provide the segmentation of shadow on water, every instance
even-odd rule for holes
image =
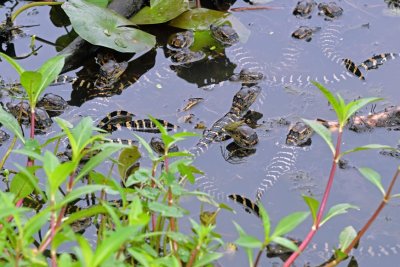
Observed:
[[[284,119],[293,122],[302,117],[309,119],[321,118],[334,119],[332,111],[316,89],[308,84],[308,80],[316,78],[334,92],[338,92],[348,101],[361,97],[374,96],[384,97],[385,101],[378,104],[377,111],[389,105],[399,105],[400,94],[398,89],[400,60],[392,60],[376,70],[367,71],[365,83],[349,75],[342,65],[334,63],[334,53],[359,63],[375,54],[392,52],[399,53],[400,17],[395,15],[387,16],[387,1],[342,1],[337,3],[344,8],[344,14],[336,20],[328,21],[314,12],[311,19],[296,18],[291,14],[295,3],[291,1],[281,1],[272,4],[280,5],[282,9],[263,11],[234,13],[253,32],[248,42],[240,45],[243,49],[229,48],[219,56],[183,66],[173,65],[167,55],[165,44],[169,35],[177,30],[165,26],[149,31],[157,35],[158,48],[131,60],[132,55],[115,54],[116,62],[128,62],[128,66],[115,85],[100,97],[95,86],[84,88],[78,82],[50,87],[50,91],[59,93],[66,98],[70,97],[70,111],[60,116],[68,120],[75,114],[103,118],[108,112],[119,109],[167,119],[185,130],[193,130],[194,123],[178,121],[180,117],[191,113],[208,127],[229,110],[233,95],[240,89],[240,84],[228,81],[232,74],[240,71],[245,65],[241,59],[250,56],[264,68],[267,78],[261,85],[263,89],[263,96],[252,108],[264,114],[262,126],[257,129],[260,141],[255,150],[238,149],[228,141],[212,145],[205,155],[196,158],[195,165],[207,173],[207,190],[221,196],[224,202],[228,194],[235,193],[254,198],[257,188],[266,175],[266,168],[271,161],[282,149],[289,126],[284,123],[269,124],[270,119]],[[288,172],[284,173],[266,192],[261,200],[273,220],[273,225],[281,218],[291,212],[306,209],[300,194],[321,197],[331,163],[329,150],[320,138],[314,135],[311,147],[295,149],[296,161]],[[322,228],[315,240],[316,248],[309,248],[298,262],[298,266],[321,263],[329,258],[325,242],[331,247],[337,245],[339,232],[346,226],[361,227],[380,200],[379,192],[363,180],[355,168],[338,171],[330,204],[348,202],[360,207],[360,211],[353,211],[336,219]],[[361,243],[359,251],[354,253],[360,266],[393,266],[400,254],[400,215],[397,204],[391,204]],[[250,234],[262,237],[263,231],[259,218],[247,213],[234,203],[230,203],[238,214],[224,213],[218,219],[218,229],[228,242],[236,239],[236,232],[231,221],[237,221]],[[377,170],[383,176],[385,186],[398,165],[398,159],[382,156],[376,151],[348,156],[349,164],[356,167],[367,166]],[[375,128],[373,131],[361,133],[345,132],[344,149],[371,143],[379,143],[395,146],[399,140],[398,132]],[[100,67],[93,56],[75,73],[71,72],[66,74],[94,84]],[[292,31],[303,25],[323,28],[314,34],[311,42],[291,38]],[[0,49],[11,55],[17,55],[22,51],[27,52],[29,37],[20,37]],[[21,18],[21,25],[41,23],[38,29],[43,37],[50,22],[46,16],[29,14]],[[34,68],[56,51],[51,45],[45,44],[36,57],[31,57],[21,62]],[[228,257],[221,261],[222,266],[245,266],[247,262],[244,251],[239,251],[232,260]],[[185,101],[193,96],[206,99],[188,112],[179,111]],[[63,28],[52,29],[45,38],[53,41],[71,31],[67,26],[67,31]],[[16,75],[1,61],[1,78],[9,78]],[[301,238],[309,230],[310,220],[292,235]],[[281,265],[281,260],[263,257],[262,266]],[[199,207],[189,201],[186,206],[195,214]],[[197,140],[189,140],[182,145],[189,149]],[[2,1],[8,9],[19,2]],[[97,230],[92,226],[86,230],[89,237]],[[47,14],[48,8],[37,9],[38,14]],[[362,113],[367,114],[372,107],[368,106]],[[6,145],[0,147],[0,152],[5,153]],[[5,96],[0,100],[5,103],[10,100]],[[29,29],[28,34],[34,33],[35,29]],[[370,28],[362,27],[368,22]],[[4,18],[5,9],[0,12]],[[242,51],[250,51],[249,56]]]

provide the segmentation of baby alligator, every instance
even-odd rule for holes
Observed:
[[[209,145],[213,142],[218,140],[226,133],[225,126],[234,122],[238,122],[241,118],[247,111],[252,104],[254,103],[261,91],[261,87],[254,85],[249,86],[245,85],[235,94],[233,98],[232,105],[229,112],[225,114],[222,118],[215,122],[207,132],[203,136],[194,147],[192,147],[189,151],[193,154],[198,156],[207,150]]]

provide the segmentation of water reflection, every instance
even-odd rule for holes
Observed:
[[[71,93],[71,99],[68,103],[73,106],[80,106],[85,102],[98,97],[109,97],[121,94],[125,89],[138,81],[140,77],[154,67],[155,63],[156,51],[153,50],[136,59],[129,62],[126,69],[119,77],[106,87],[98,86],[97,78],[98,78],[101,67],[93,57],[77,74],[77,81],[73,83],[73,89]],[[127,62],[132,55],[113,53],[115,57],[116,62]]]

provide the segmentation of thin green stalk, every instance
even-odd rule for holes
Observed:
[[[14,12],[11,17],[11,21],[14,22],[14,21],[19,14],[28,9],[32,7],[39,6],[50,6],[61,5],[64,3],[62,2],[32,2],[34,3],[30,3],[23,6]]]
[[[10,145],[3,157],[0,163],[0,170],[3,169],[5,163],[14,147],[16,143],[17,139],[17,138],[15,135]]]
[[[318,230],[322,219],[329,196],[333,183],[337,165],[339,159],[342,136],[343,132],[343,128],[341,126],[338,133],[335,151],[334,157],[333,159],[329,177],[321,203],[318,210],[317,217],[310,231],[299,247],[299,249],[292,254],[285,262],[283,266],[288,267],[293,264],[295,260],[300,254],[308,245],[311,241],[313,237]]]

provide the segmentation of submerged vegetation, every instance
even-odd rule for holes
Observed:
[[[355,113],[369,103],[381,100],[380,98],[364,98],[346,103],[340,95],[334,95],[319,83],[313,82],[329,102],[336,114],[338,122],[338,130],[336,144],[332,141],[332,133],[319,122],[304,120],[328,145],[332,153],[332,163],[324,195],[320,201],[310,196],[303,196],[306,211],[299,211],[287,215],[272,227],[272,221],[267,211],[260,202],[247,204],[250,209],[257,209],[265,235],[258,238],[247,234],[244,228],[233,221],[238,233],[238,238],[232,246],[216,230],[216,219],[222,209],[234,211],[224,203],[219,203],[206,193],[187,189],[187,183],[195,183],[195,176],[204,173],[193,164],[195,157],[187,151],[177,151],[172,147],[187,138],[194,138],[196,134],[188,132],[169,133],[157,119],[149,118],[157,127],[161,137],[162,149],[157,151],[138,135],[133,136],[140,144],[129,145],[112,142],[108,133],[97,126],[89,116],[84,118],[74,125],[60,118],[55,118],[59,130],[41,142],[35,135],[35,107],[48,86],[55,80],[62,70],[67,55],[59,55],[49,59],[35,71],[25,70],[16,60],[1,52],[0,57],[14,67],[20,78],[20,82],[30,106],[30,138],[24,136],[18,120],[0,106],[0,122],[14,137],[0,163],[1,173],[7,185],[0,193],[1,202],[0,213],[0,262],[2,266],[78,266],[212,266],[225,255],[226,246],[239,247],[247,253],[249,266],[261,266],[261,256],[269,250],[272,243],[291,249],[284,265],[289,267],[309,244],[317,231],[332,218],[357,207],[348,203],[340,203],[328,208],[327,203],[339,162],[344,155],[371,149],[393,149],[386,145],[370,144],[341,152],[344,127]],[[126,19],[105,8],[107,1],[90,1],[70,0],[62,5],[78,35],[92,44],[103,46],[122,52],[145,53],[156,45],[155,37],[147,32],[137,29],[135,25],[166,23],[176,27],[195,31],[195,42],[191,47],[197,51],[214,42],[209,26],[230,24],[237,33],[239,39],[244,42],[248,36],[248,31],[231,13],[201,8],[191,9],[184,0],[152,1],[131,19]],[[331,260],[323,265],[334,266],[345,260],[391,198],[400,196],[391,192],[400,172],[400,165],[396,170],[388,188],[384,190],[379,173],[367,167],[359,168],[359,172],[382,192],[382,200],[371,217],[359,231],[350,226],[345,228],[339,237],[340,243]],[[287,235],[307,219],[310,214],[312,219],[310,231],[301,243]],[[202,203],[200,218],[196,218],[181,205],[182,198],[195,198]],[[142,156],[139,147],[143,150],[151,161],[151,166],[140,166],[139,160]],[[23,156],[27,163],[11,162],[10,154]],[[26,8],[22,8],[11,16],[13,21]],[[38,2],[30,4],[27,8],[46,4]],[[210,206],[212,211],[203,210],[203,204]],[[189,225],[191,232],[185,229],[184,225]],[[16,143],[20,143],[19,148],[15,148]]]

